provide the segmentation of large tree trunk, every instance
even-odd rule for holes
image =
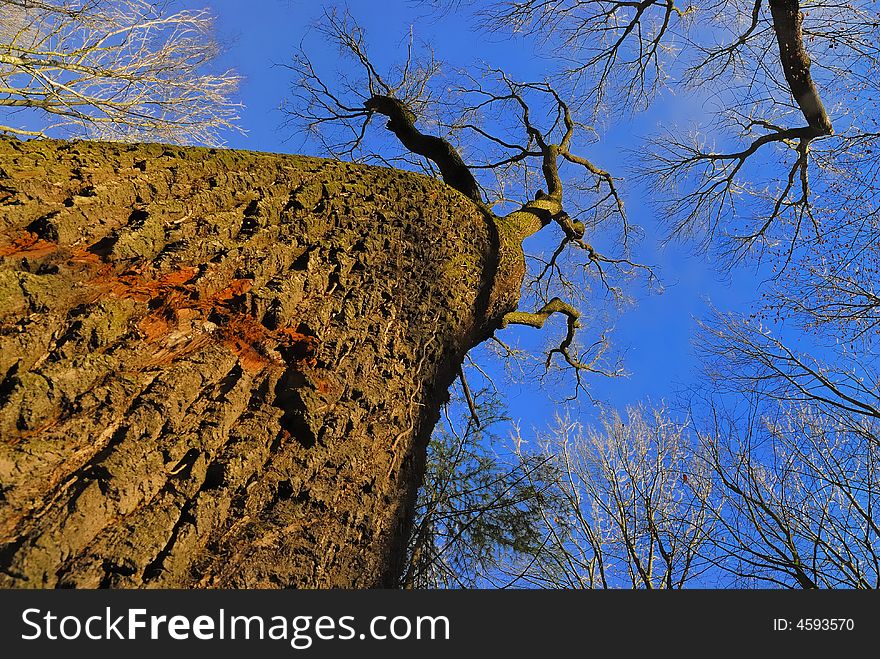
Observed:
[[[2,140],[0,148],[0,587],[392,587],[400,569],[412,502],[423,473],[425,445],[465,352],[487,336],[516,302],[522,270],[519,247],[499,249],[497,225],[463,196],[435,180],[409,173],[311,158],[161,146]]]

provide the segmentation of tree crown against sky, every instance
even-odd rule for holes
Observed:
[[[211,63],[220,51],[213,33],[213,16],[208,10],[169,10],[168,4],[141,0],[1,0],[0,5],[0,104],[8,125],[0,125],[0,131],[11,135],[38,137],[77,136],[111,140],[219,144],[221,134],[236,127],[237,107],[233,99],[239,79],[231,70],[212,72]]]
[[[560,188],[565,187],[563,212],[587,233],[580,239],[560,224],[562,236],[546,254],[535,253],[522,307],[546,305],[554,296],[583,307],[597,304],[592,291],[621,293],[626,287],[603,288],[609,263],[626,275],[643,274],[628,253],[630,230],[617,173],[597,166],[587,158],[599,132],[592,125],[611,116],[652,108],[663,90],[704,103],[703,126],[689,129],[666,116],[653,134],[646,135],[630,164],[640,179],[651,182],[654,202],[672,238],[695,238],[730,265],[744,258],[757,258],[777,273],[767,312],[787,305],[792,318],[799,316],[781,293],[784,279],[801,282],[800,300],[839,290],[867,308],[861,315],[869,323],[874,305],[861,268],[852,275],[839,271],[855,249],[862,264],[877,261],[872,241],[874,164],[871,99],[878,60],[873,37],[878,22],[868,3],[709,3],[681,9],[670,3],[648,2],[638,4],[598,1],[582,3],[455,3],[456,12],[472,8],[483,35],[525,34],[537,44],[547,76],[537,81],[520,81],[491,63],[458,69],[441,65],[442,40],[421,47],[411,34],[400,43],[400,58],[385,74],[371,61],[367,37],[347,11],[328,10],[316,28],[321,37],[339,43],[341,55],[351,59],[340,72],[317,71],[304,47],[293,64],[298,76],[288,111],[332,154],[432,170],[433,163],[370,121],[384,113],[369,105],[377,95],[393,97],[411,113],[411,123],[453,145],[480,187],[479,200],[507,210],[556,185],[546,178],[547,151],[540,143],[557,147],[554,163]],[[593,239],[608,241],[612,233],[621,238],[608,257],[591,248]],[[836,283],[807,275],[819,255]],[[823,323],[833,323],[834,305],[817,300],[812,306],[823,305]],[[587,245],[586,258],[569,247]],[[599,278],[573,277],[589,272]],[[602,372],[618,373],[616,364]]]
[[[690,132],[669,120],[646,140],[632,166],[650,182],[671,237],[694,238],[724,258],[725,268],[751,258],[765,262],[773,272],[761,306],[750,317],[719,313],[702,324],[701,345],[708,378],[717,395],[750,399],[753,412],[723,431],[717,421],[725,400],[708,399],[699,424],[717,420],[711,430],[696,430],[701,449],[692,457],[708,466],[705,478],[681,467],[671,470],[685,481],[668,498],[619,518],[623,544],[612,550],[633,575],[633,586],[648,586],[655,576],[643,565],[666,560],[665,584],[684,583],[669,544],[684,547],[685,573],[718,567],[743,582],[809,587],[860,586],[877,582],[870,565],[877,539],[870,512],[877,483],[873,462],[880,386],[875,367],[878,300],[872,278],[877,269],[875,158],[871,157],[878,137],[872,97],[876,92],[878,20],[869,3],[776,2],[748,4],[721,3],[677,9],[672,3],[501,3],[478,13],[485,29],[531,34],[562,61],[555,74],[538,82],[519,82],[493,66],[452,73],[433,89],[442,67],[429,49],[421,67],[411,51],[396,72],[398,84],[387,84],[370,61],[362,32],[335,14],[326,14],[322,34],[335,38],[355,62],[335,88],[317,73],[305,53],[298,59],[300,103],[293,111],[332,153],[433,169],[409,149],[395,152],[393,139],[377,147],[368,131],[376,95],[391,96],[409,109],[411,125],[419,121],[458,149],[482,186],[477,202],[524,201],[538,182],[570,188],[561,166],[549,173],[538,115],[552,128],[562,127],[559,143],[568,147],[571,127],[586,128],[576,117],[650,109],[664,88],[711,100],[708,122]],[[647,546],[629,543],[626,524],[641,525],[692,490],[699,480],[714,484],[718,499],[707,485],[685,514],[701,517],[686,533],[647,533]],[[609,186],[609,192],[594,182],[595,197],[578,197],[569,218],[591,233],[622,208],[600,204],[620,201],[612,173],[586,168]],[[644,437],[646,425],[637,413],[626,426],[618,420],[581,447],[587,461],[601,460],[610,437],[617,437],[617,451],[633,448],[619,437]],[[562,225],[563,239],[551,258],[537,262],[529,291],[546,304],[552,292],[543,277],[558,274],[561,290],[578,293],[555,260],[574,240]],[[583,472],[574,478],[570,462],[563,465],[564,482],[572,483],[570,512],[583,521],[582,505],[603,506],[603,494]],[[584,566],[592,587],[608,544],[588,544]],[[608,492],[634,479],[626,464],[606,477]],[[578,545],[557,541],[557,561],[571,561]],[[779,339],[772,324],[779,319],[800,332]],[[546,93],[551,103],[528,102],[522,91]],[[547,540],[565,535],[557,522],[546,524]],[[770,438],[757,444],[737,444],[737,436]],[[485,109],[508,102],[515,108],[497,115]],[[549,555],[541,551],[526,561],[533,567]],[[670,470],[665,468],[644,476],[652,483]],[[815,462],[824,452],[834,457],[829,465]],[[668,448],[644,445],[658,457]],[[816,529],[806,517],[815,514],[822,520]],[[807,341],[798,348],[787,345],[799,336]],[[583,569],[566,577],[584,579]],[[494,77],[502,89],[490,89]]]

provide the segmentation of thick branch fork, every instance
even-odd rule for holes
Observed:
[[[548,351],[545,367],[549,367],[554,354],[560,354],[568,365],[574,368],[578,376],[578,383],[580,387],[580,371],[595,371],[595,360],[591,363],[582,362],[569,352],[571,346],[574,340],[577,329],[581,328],[580,317],[580,311],[557,297],[556,296],[536,312],[513,311],[504,315],[499,328],[502,329],[512,324],[530,326],[540,330],[551,314],[558,313],[565,315],[567,320],[567,333],[558,347]],[[604,336],[598,343],[604,343]]]
[[[584,241],[586,226],[579,216],[593,214],[601,221],[606,214],[618,214],[623,222],[624,242],[627,231],[625,209],[612,174],[574,151],[577,132],[593,130],[577,121],[568,104],[548,82],[516,82],[501,69],[488,69],[482,80],[467,76],[472,84],[452,90],[462,99],[456,120],[436,122],[443,133],[428,134],[419,127],[419,118],[444,92],[430,88],[429,81],[438,72],[433,57],[425,64],[416,63],[409,50],[405,67],[393,79],[383,80],[367,56],[362,32],[346,12],[341,18],[329,11],[324,32],[362,65],[365,78],[361,92],[347,82],[346,91],[357,96],[346,101],[319,78],[305,52],[297,59],[297,69],[302,73],[305,107],[292,113],[312,130],[339,123],[346,129],[341,137],[325,144],[335,156],[359,153],[370,120],[384,118],[384,126],[409,153],[430,161],[430,172],[438,171],[444,182],[477,205],[497,231],[499,263],[493,287],[521,286],[526,267],[520,256],[523,240],[554,223],[564,234],[550,267],[554,267],[556,258],[568,245],[585,250],[607,287],[601,263],[629,263],[623,259],[605,259]],[[498,325],[519,324],[540,328],[551,314],[560,313],[567,317],[568,331],[558,346],[545,355],[548,369],[557,353],[575,370],[579,389],[583,372],[601,372],[596,365],[608,344],[604,336],[593,344],[595,358],[589,356],[591,348],[580,354],[572,348],[581,312],[556,297],[534,313],[515,311],[504,315]],[[503,177],[524,174],[524,180],[531,181],[533,173],[542,178],[541,187],[507,214],[495,215],[493,205],[513,203],[516,197],[502,190],[485,192],[473,171],[487,169],[500,170]],[[582,183],[575,189],[594,193],[597,200],[586,209],[573,202],[569,211],[560,169],[563,165],[587,174],[591,186]],[[521,138],[509,137],[503,125],[501,138],[481,126],[481,119],[501,109],[506,111]],[[488,152],[476,149],[477,164],[468,165],[454,143],[462,135],[476,135],[481,146],[488,143]],[[474,420],[479,424],[465,379],[461,382]],[[541,108],[540,117],[535,118],[534,107]],[[507,308],[514,308],[516,302],[509,300]],[[380,153],[373,155],[390,164]],[[550,296],[541,294],[541,304]]]
[[[541,329],[548,318],[555,313],[560,313],[567,316],[569,328],[571,332],[581,327],[579,320],[581,314],[577,309],[564,302],[559,297],[555,297],[536,312],[530,312],[516,311],[505,314],[499,328],[504,328],[510,324],[525,325]]]

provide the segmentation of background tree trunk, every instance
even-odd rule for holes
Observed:
[[[145,145],[2,140],[0,148],[0,585],[7,587],[393,587],[400,568],[412,503],[423,473],[425,446],[464,353],[487,336],[518,300],[522,251],[500,254],[495,224],[462,195],[427,176],[304,157]],[[499,259],[507,259],[504,281],[495,282]]]

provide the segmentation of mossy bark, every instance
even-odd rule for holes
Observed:
[[[523,265],[520,247],[462,195],[435,180],[410,173],[304,157],[176,147],[0,140],[0,587],[379,587],[395,585],[415,493],[423,474],[425,446],[464,353],[491,333],[518,298]]]

